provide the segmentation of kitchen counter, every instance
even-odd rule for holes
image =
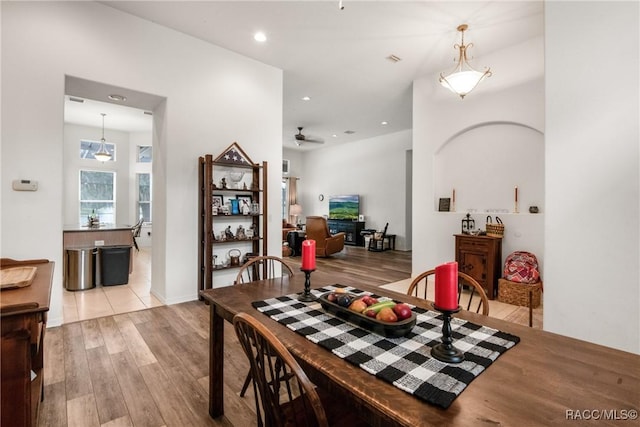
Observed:
[[[90,227],[87,225],[82,225],[77,224],[73,225],[63,225],[63,232],[91,232],[104,231],[127,230],[131,230],[133,226],[132,225],[114,224],[102,224],[98,227]]]

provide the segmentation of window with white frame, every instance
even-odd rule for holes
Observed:
[[[80,201],[79,218],[79,223],[82,224],[86,223],[89,217],[94,214],[98,217],[101,223],[115,224],[116,220],[115,211],[115,193],[116,173],[109,171],[102,171],[80,170],[79,201]]]
[[[137,156],[137,162],[140,163],[151,163],[152,161],[152,146],[137,146],[138,151]]]
[[[149,223],[152,221],[151,214],[151,197],[152,193],[151,182],[151,173],[137,173],[136,175],[138,199],[137,204],[137,210],[138,214],[136,219],[143,218],[144,223]]]

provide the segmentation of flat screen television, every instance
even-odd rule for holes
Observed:
[[[337,196],[330,196],[329,201],[329,219],[337,219],[358,221],[359,207],[360,203],[359,199],[359,195],[339,195]]]

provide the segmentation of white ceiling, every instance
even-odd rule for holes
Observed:
[[[463,23],[470,24],[464,42],[475,44],[470,50],[476,70],[491,66],[494,75],[477,88],[476,92],[501,89],[501,73],[482,59],[494,52],[543,35],[543,1],[376,1],[372,2],[343,0],[344,10],[339,10],[339,0],[322,1],[100,1],[111,7],[209,42],[282,69],[284,73],[283,143],[285,147],[296,148],[293,137],[299,125],[304,127],[304,134],[325,140],[328,145],[363,139],[412,128],[412,81],[418,77],[431,76],[437,81],[439,73],[453,68],[456,51],[453,46],[461,41],[455,27]],[[263,31],[269,39],[264,43],[258,43],[252,38],[255,31]],[[456,96],[443,88],[437,97]],[[402,60],[395,63],[385,58],[393,54]],[[323,145],[306,143],[300,149],[314,148]],[[311,101],[302,101],[303,96],[311,96]],[[355,131],[352,135],[344,134],[346,130]]]

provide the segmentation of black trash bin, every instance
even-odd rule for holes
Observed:
[[[100,272],[101,284],[104,286],[128,284],[129,275],[130,255],[131,250],[131,246],[107,246],[99,248]]]

